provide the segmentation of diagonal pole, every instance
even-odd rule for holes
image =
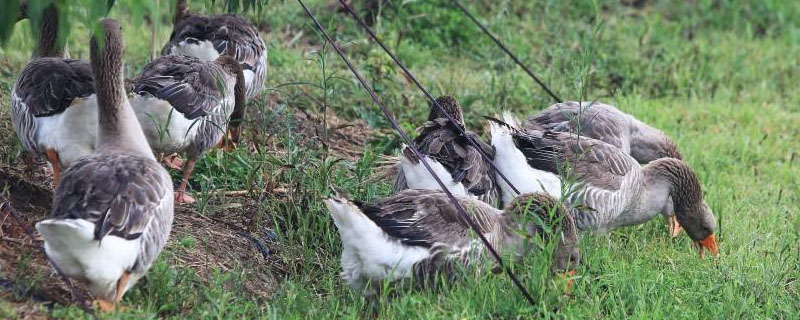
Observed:
[[[400,127],[394,118],[372,89],[329,35],[327,31],[318,21],[305,5],[302,0],[297,0],[305,12],[312,20],[317,28],[321,31],[325,38],[332,46],[356,77],[364,89],[368,92],[372,99],[380,108],[384,115],[390,123],[392,127],[400,136],[408,146],[411,151],[431,174],[454,205],[461,216],[469,225],[479,238],[501,267],[511,279],[514,284],[532,306],[537,305],[535,301],[511,270],[504,264],[502,258],[485,237],[478,227],[453,195],[435,173],[421,154],[413,144],[408,136]]]
[[[346,10],[368,34],[391,58],[426,96],[439,111],[444,114],[451,123],[457,123],[453,117],[446,111],[407,68],[385,45],[362,20],[357,15],[344,0],[338,0]],[[485,161],[489,164],[493,171],[497,173],[510,187],[518,196],[520,192],[501,171],[497,169],[489,155],[484,152],[484,151],[471,136],[467,135],[464,129],[456,125],[456,128],[479,153]]]

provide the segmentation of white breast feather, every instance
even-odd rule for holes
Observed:
[[[402,155],[400,160],[402,171],[405,176],[407,185],[409,189],[424,189],[441,190],[441,188],[434,178],[421,162],[415,164],[409,159]],[[464,184],[453,181],[452,175],[444,168],[442,164],[429,157],[425,156],[423,157],[439,178],[446,186],[451,193],[462,196],[469,196]]]
[[[412,277],[413,271],[413,264],[430,256],[430,251],[422,247],[405,245],[390,237],[351,203],[343,203],[328,199],[325,202],[339,231],[343,247],[342,262],[344,280],[351,286],[360,290],[366,289],[362,285],[368,281],[373,283],[382,281],[384,279],[396,279]]]
[[[166,101],[158,99],[147,94],[142,95],[135,95],[130,99],[130,103],[138,119],[146,138],[153,149],[159,152],[177,152],[182,150],[192,142],[195,137],[202,118],[198,118],[193,120],[188,119],[181,113],[176,110]]]
[[[35,118],[37,131],[37,140],[41,150],[53,149],[58,152],[61,164],[65,168],[69,167],[74,161],[93,152],[96,146],[98,127],[97,101],[95,94],[85,98],[76,98],[64,112],[50,116]]]
[[[549,172],[535,169],[530,167],[521,151],[517,149],[507,128],[494,123],[490,123],[491,141],[496,150],[494,164],[509,180],[521,193],[541,192],[545,192],[556,198],[561,198],[561,182],[558,176]],[[501,189],[503,202],[510,203],[517,195],[505,181],[498,174],[497,182]]]
[[[109,288],[113,289],[115,284],[125,270],[133,266],[138,256],[140,247],[140,238],[133,240],[128,240],[115,236],[106,236],[100,242],[93,239],[95,224],[82,219],[47,219],[36,224],[36,228],[44,239],[46,252],[51,261],[63,272],[70,277],[88,280],[91,291],[108,293]]]

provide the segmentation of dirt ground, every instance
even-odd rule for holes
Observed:
[[[254,215],[258,207],[258,200],[249,192],[230,192],[225,195],[224,204],[214,204],[214,215],[202,215],[191,206],[176,206],[174,223],[171,236],[172,248],[164,251],[171,264],[195,269],[200,279],[207,280],[217,270],[222,272],[242,267],[250,280],[245,282],[245,288],[252,296],[267,299],[272,295],[286,272],[278,255],[281,246],[272,230],[255,230]],[[50,266],[42,249],[42,240],[34,231],[34,223],[48,217],[53,198],[52,180],[44,162],[40,162],[31,173],[21,164],[17,167],[0,167],[0,192],[7,197],[11,205],[19,214],[22,225],[15,220],[8,210],[0,210],[0,300],[6,305],[0,305],[0,319],[4,308],[12,308],[18,317],[25,319],[44,319],[54,304],[66,304],[77,303],[69,287]],[[330,128],[329,147],[337,156],[352,160],[358,157],[371,135],[368,125],[362,121],[347,122],[330,113],[327,120]],[[296,132],[309,141],[318,140],[322,132],[321,117],[295,110],[292,115]],[[189,247],[175,246],[175,242],[188,237],[195,239],[197,243]],[[92,301],[82,284],[73,282],[74,289],[88,301]],[[268,95],[271,110],[281,101],[276,94]],[[30,284],[24,281],[36,281],[36,292],[29,291]],[[26,231],[25,226],[31,231],[32,239]]]

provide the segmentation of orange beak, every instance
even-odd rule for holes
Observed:
[[[696,243],[699,245],[699,253],[702,259],[704,256],[704,249],[708,249],[714,256],[719,256],[717,242],[714,234],[712,233],[704,239]]]
[[[565,286],[565,292],[566,294],[570,294],[574,281],[575,280],[571,278],[575,276],[575,270],[569,270],[559,275],[561,279],[566,278],[567,280]]]

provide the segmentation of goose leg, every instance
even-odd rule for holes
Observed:
[[[130,274],[128,271],[124,271],[122,275],[119,279],[117,283],[116,294],[114,301],[115,303],[119,303],[122,299],[123,295],[123,292],[125,289],[129,280]]]
[[[218,147],[223,149],[226,152],[232,152],[236,147],[236,143],[235,143],[233,138],[232,137],[231,129],[229,128],[230,129],[226,130],[226,134],[221,138],[217,145]]]
[[[60,164],[60,159],[58,153],[53,149],[47,149],[45,152],[46,157],[52,166],[53,172],[54,187],[58,186],[57,185],[60,180],[61,171]]]
[[[671,237],[674,238],[678,236],[681,232],[683,229],[679,223],[678,222],[675,215],[674,214],[667,217]]]
[[[98,299],[93,301],[92,305],[98,309],[101,313],[105,313],[114,311],[115,309],[115,304],[112,302],[107,301],[102,299]]]
[[[194,169],[196,158],[189,158],[186,162],[183,169],[183,176],[178,191],[175,192],[175,202],[181,204],[191,204],[195,203],[195,199],[186,193],[186,189],[188,185],[189,178]]]
[[[162,162],[166,167],[177,170],[181,170],[182,166],[183,166],[184,162],[180,157],[178,154],[174,153],[171,155],[162,157]]]

